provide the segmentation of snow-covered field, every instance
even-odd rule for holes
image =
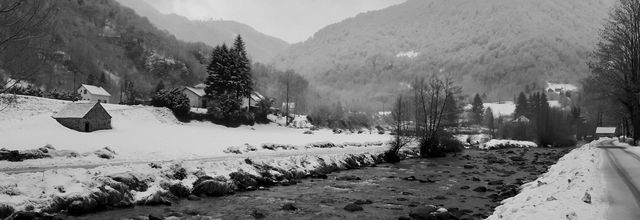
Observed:
[[[599,151],[596,147],[598,141],[594,141],[572,151],[564,156],[543,175],[535,181],[526,184],[521,187],[521,192],[516,196],[502,201],[502,205],[496,208],[493,214],[487,219],[491,220],[504,219],[567,219],[571,220],[582,219],[591,219],[595,220],[604,219],[608,207],[605,197],[605,183],[600,175],[599,168],[604,161]],[[590,196],[590,203],[582,202],[587,192]]]
[[[482,103],[486,110],[486,108],[491,108],[494,115],[494,117],[507,116],[512,115],[514,112],[516,107],[513,101],[504,101],[506,102],[502,102]],[[562,106],[561,105],[558,100],[549,100],[548,102],[550,107],[558,108]],[[471,109],[471,105],[470,104],[465,106],[465,110],[469,110]]]
[[[57,149],[72,150],[80,153],[93,151],[101,148],[108,147],[117,153],[116,160],[121,161],[146,161],[192,159],[222,156],[226,155],[223,151],[230,146],[242,146],[246,144],[257,146],[266,143],[271,143],[295,145],[303,145],[319,142],[331,142],[335,144],[387,141],[391,138],[387,135],[371,134],[367,132],[362,134],[334,134],[329,130],[314,131],[313,134],[303,134],[304,130],[288,128],[272,124],[266,125],[244,126],[236,128],[229,128],[207,122],[180,123],[168,109],[145,106],[130,106],[110,104],[104,105],[111,116],[113,129],[97,131],[89,133],[78,132],[64,127],[50,117],[68,102],[43,98],[20,96],[17,105],[13,105],[0,112],[0,146],[11,150],[34,149],[50,144]]]
[[[50,144],[58,150],[70,150],[82,153],[108,147],[118,153],[113,160],[102,159],[92,155],[74,158],[61,157],[14,162],[0,161],[0,168],[6,171],[21,169],[29,172],[0,172],[0,201],[22,210],[32,205],[36,210],[47,207],[57,197],[69,198],[86,196],[98,190],[97,187],[112,181],[108,176],[125,173],[133,175],[149,184],[149,189],[135,193],[135,199],[139,200],[162,190],[160,185],[175,184],[177,180],[165,177],[169,167],[178,166],[185,168],[188,174],[186,179],[179,181],[189,187],[196,179],[198,175],[221,176],[240,170],[254,174],[258,171],[244,159],[250,158],[255,163],[261,163],[281,169],[308,172],[325,164],[341,164],[353,155],[364,155],[368,161],[388,148],[385,144],[374,144],[388,141],[390,136],[376,134],[334,134],[329,130],[319,130],[309,134],[302,134],[307,130],[282,127],[275,124],[228,128],[207,122],[180,123],[168,109],[144,106],[104,105],[111,116],[113,129],[86,133],[74,131],[58,124],[51,116],[69,102],[33,97],[19,96],[18,103],[0,112],[0,146],[13,150],[34,149]],[[297,148],[293,150],[269,150],[261,149],[237,155],[223,152],[231,146],[261,146],[266,143],[285,145],[310,146],[314,143],[332,143],[341,147],[329,148]],[[30,170],[39,167],[43,170]]]

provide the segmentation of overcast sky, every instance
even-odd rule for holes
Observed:
[[[247,24],[261,32],[277,37],[291,43],[301,42],[312,36],[318,30],[326,26],[367,11],[380,9],[403,2],[406,0],[146,0],[164,13],[175,13],[193,19],[203,20],[216,19],[232,20]]]

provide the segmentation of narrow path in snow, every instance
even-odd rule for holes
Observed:
[[[625,147],[615,146],[613,140],[601,142],[599,148],[603,149],[607,163],[603,165],[602,170],[607,183],[606,191],[607,199],[610,208],[607,212],[607,219],[640,219],[640,156],[634,153],[627,151]]]
[[[132,164],[161,163],[180,161],[218,162],[230,160],[235,160],[248,158],[253,159],[260,159],[283,158],[293,156],[318,155],[345,154],[358,154],[378,152],[382,152],[386,150],[386,146],[376,146],[374,147],[360,147],[338,148],[325,148],[301,150],[264,151],[260,151],[241,154],[227,154],[219,156],[185,159],[159,160],[119,161],[112,161],[104,160],[104,162],[91,163],[87,163],[84,161],[80,161],[76,164],[54,165],[47,164],[43,165],[28,163],[31,161],[19,162],[14,166],[10,167],[4,167],[0,168],[0,172],[10,174],[43,172],[43,171],[59,169],[90,169],[102,166],[119,166]],[[23,165],[18,163],[25,163]]]

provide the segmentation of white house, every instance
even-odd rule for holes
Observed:
[[[206,108],[207,102],[204,89],[206,86],[203,84],[199,84],[193,87],[187,87],[189,86],[184,87],[182,91],[188,98],[190,102],[190,106],[192,107],[199,108]]]
[[[81,100],[85,100],[95,102],[108,103],[110,99],[111,96],[104,88],[96,86],[90,85],[82,84],[80,88],[76,91],[81,95]]]

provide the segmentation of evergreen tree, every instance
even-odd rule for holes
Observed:
[[[474,124],[478,124],[478,125],[482,124],[484,109],[483,101],[481,98],[479,94],[476,94],[472,103],[471,113],[472,121]]]
[[[89,74],[87,77],[86,81],[85,83],[89,85],[95,85],[96,81],[95,76],[94,74]]]
[[[445,102],[445,106],[443,114],[443,121],[442,123],[444,127],[453,127],[458,126],[459,118],[461,111],[462,113],[462,109],[461,107],[456,100],[457,98],[456,94],[450,92],[450,94],[446,96]]]
[[[103,87],[105,87],[107,85],[107,81],[106,76],[103,72],[103,75],[102,73],[98,82],[98,86]]]
[[[484,113],[484,119],[485,127],[486,125],[489,129],[493,138],[494,135],[495,127],[495,119],[493,115],[492,109],[489,107],[488,106],[486,110]]]
[[[239,97],[248,97],[253,91],[253,85],[251,71],[251,64],[246,51],[246,47],[240,35],[238,35],[234,42],[233,48],[230,50],[233,54],[234,66],[235,74],[238,79],[238,88],[237,92]]]
[[[205,83],[206,85],[205,92],[208,97],[212,99],[214,104],[209,109],[209,113],[218,119],[227,118],[240,109],[241,99],[239,89],[240,86],[239,79],[234,70],[235,65],[233,53],[231,51],[224,43],[222,46],[216,46],[212,52],[211,61],[207,69],[208,76]]]
[[[154,90],[154,93],[157,93],[166,88],[165,87],[165,86],[162,80],[160,80],[156,86]]]
[[[514,118],[516,118],[525,115],[525,116],[529,114],[529,106],[527,98],[523,92],[521,92],[518,97],[516,101],[516,107],[514,113]]]

